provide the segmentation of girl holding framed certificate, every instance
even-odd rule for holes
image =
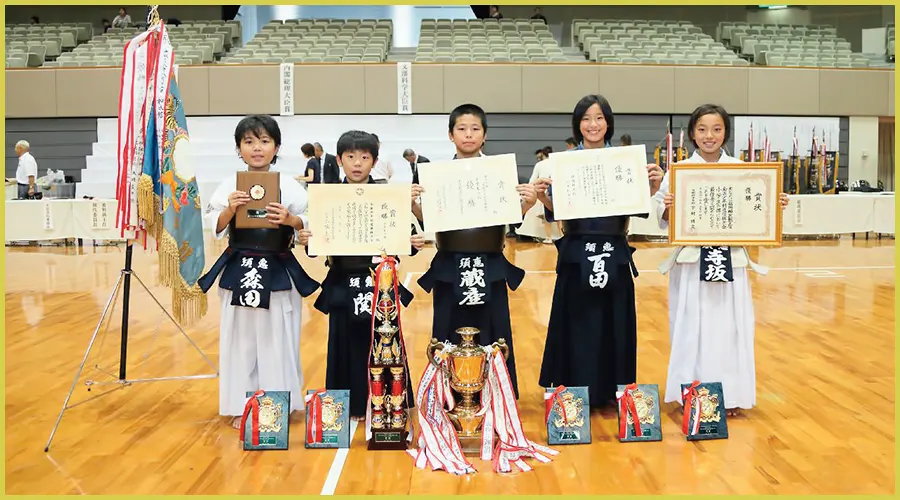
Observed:
[[[682,402],[681,385],[696,380],[722,383],[725,398],[724,405],[729,416],[736,414],[739,408],[750,409],[756,404],[756,391],[754,343],[755,320],[748,268],[765,275],[766,269],[751,261],[744,247],[677,247],[660,268],[661,273],[669,275],[669,305],[671,350],[664,402]],[[679,163],[743,163],[738,159],[727,155],[722,147],[731,137],[731,123],[728,113],[721,106],[705,103],[694,110],[689,121],[689,138],[696,149],[692,156]],[[668,229],[670,211],[675,205],[675,196],[670,191],[670,176],[667,172],[656,195],[656,215],[661,228]],[[780,197],[782,209],[788,205],[788,196],[782,193]]]

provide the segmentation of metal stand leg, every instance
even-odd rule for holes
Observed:
[[[184,380],[218,378],[218,371],[216,367],[195,342],[188,335],[176,320],[160,302],[132,269],[133,244],[129,243],[126,249],[125,266],[122,270],[89,343],[72,385],[45,447],[44,451],[47,452],[59,425],[66,410],[70,409],[69,402],[103,323],[109,313],[121,285],[123,289],[123,301],[120,354],[118,379],[113,382],[106,382],[120,385],[120,387],[128,386],[134,383],[173,380]],[[214,370],[213,374],[185,376],[162,377],[128,380],[126,376],[128,325],[130,306],[130,284],[132,275],[167,316],[210,367]],[[89,380],[85,382],[89,390],[94,385],[103,385],[104,383]]]

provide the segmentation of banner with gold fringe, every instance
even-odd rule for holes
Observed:
[[[159,279],[163,285],[172,289],[172,310],[174,318],[183,325],[191,325],[207,313],[207,299],[197,283],[205,265],[201,203],[190,155],[190,140],[182,101],[173,69],[174,53],[164,23],[154,20],[147,32],[138,35],[126,46],[121,83],[119,119],[119,184],[116,197],[119,202],[118,227],[136,239],[149,236],[155,240],[159,256]]]

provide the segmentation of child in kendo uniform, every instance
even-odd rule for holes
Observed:
[[[329,390],[350,390],[350,417],[361,421],[366,417],[369,391],[369,356],[373,335],[372,312],[372,302],[375,295],[373,270],[380,255],[366,256],[327,256],[328,272],[321,286],[322,291],[315,303],[315,308],[329,316],[327,358],[325,387]],[[350,131],[343,134],[337,142],[336,160],[346,176],[341,184],[376,184],[370,174],[378,159],[379,149],[378,140],[374,135],[360,131]],[[412,293],[400,283],[398,289],[399,301],[406,308],[413,298]],[[424,247],[424,236],[413,234],[410,239],[412,256]],[[407,374],[407,406],[414,407],[412,386]],[[312,233],[308,229],[299,232],[299,242],[306,246]],[[415,192],[411,192],[412,200],[419,195]]]

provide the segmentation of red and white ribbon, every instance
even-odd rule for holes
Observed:
[[[698,396],[697,388],[701,383],[695,380],[691,385],[683,390],[682,398],[683,404],[683,415],[682,430],[685,435],[695,435],[699,433],[700,414],[700,402]],[[691,417],[693,414],[693,424],[691,424]]]
[[[325,394],[326,389],[318,389],[313,393],[305,396],[305,401],[307,414],[306,437],[307,443],[322,443],[322,402],[321,395]]]
[[[465,458],[455,430],[446,412],[453,409],[454,401],[446,374],[448,367],[447,355],[454,346],[448,343],[444,350],[435,354],[434,360],[440,365],[440,368],[429,362],[418,387],[416,398],[416,405],[420,430],[418,440],[418,449],[406,450],[413,458],[418,469],[444,470],[455,475],[470,474],[476,472],[474,466]]]
[[[619,439],[625,439],[627,435],[627,417],[631,414],[633,427],[635,431],[635,436],[642,437],[642,430],[637,411],[633,395],[633,391],[637,389],[637,384],[631,384],[626,386],[622,392],[618,394],[619,412]]]
[[[549,423],[549,419],[554,405],[559,405],[559,414],[562,415],[564,422],[568,425],[568,417],[565,411],[565,409],[562,403],[561,394],[566,390],[566,386],[562,385],[556,388],[553,393],[545,394],[545,425]]]
[[[491,350],[488,355],[488,379],[482,394],[482,401],[484,417],[481,456],[482,460],[491,460],[495,472],[505,473],[511,472],[513,463],[523,472],[533,470],[522,458],[533,458],[543,463],[552,461],[547,455],[558,455],[557,451],[533,442],[525,436],[519,415],[519,411],[504,357],[499,350]]]
[[[251,422],[251,442],[253,446],[259,446],[259,397],[265,394],[265,391],[259,390],[247,400],[242,417],[240,428],[241,440],[245,439],[245,428],[248,418]]]

